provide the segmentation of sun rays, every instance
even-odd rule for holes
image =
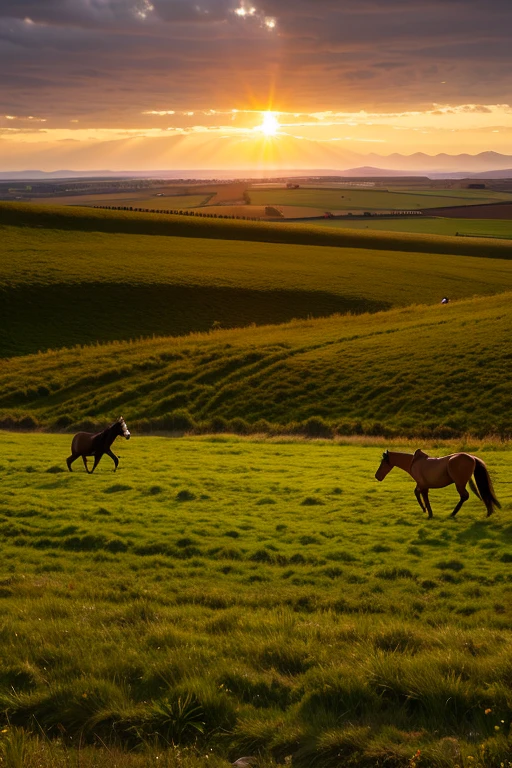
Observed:
[[[260,125],[256,126],[255,130],[262,133],[265,137],[271,137],[275,136],[278,132],[280,127],[280,123],[274,113],[270,112],[264,112],[262,122]]]

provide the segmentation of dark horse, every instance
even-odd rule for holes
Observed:
[[[419,449],[413,454],[385,450],[380,465],[375,475],[376,479],[380,481],[396,466],[409,473],[416,482],[415,494],[418,502],[423,511],[427,511],[429,519],[433,517],[432,510],[428,496],[429,489],[445,487],[454,483],[461,499],[452,512],[451,517],[455,516],[469,496],[466,486],[468,482],[471,489],[486,506],[488,518],[493,512],[495,507],[501,507],[495,495],[490,477],[485,463],[477,457],[466,453],[457,453],[438,458],[432,458]]]
[[[72,454],[67,460],[68,469],[72,472],[71,465],[80,455],[82,457],[85,468],[88,473],[92,473],[105,453],[114,461],[116,471],[119,462],[118,457],[111,451],[111,446],[117,436],[123,436],[128,440],[130,437],[130,433],[122,416],[120,418],[100,433],[96,433],[80,432],[75,435],[72,441],[71,448]],[[92,470],[88,470],[87,459],[88,456],[94,456],[94,462]]]

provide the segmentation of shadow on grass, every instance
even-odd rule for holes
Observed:
[[[217,327],[241,327],[253,324],[274,324],[286,322],[294,318],[321,317],[333,314],[375,312],[391,308],[388,302],[367,300],[363,297],[341,296],[325,291],[277,290],[268,291],[239,288],[156,284],[150,285],[131,285],[119,283],[91,282],[87,283],[26,286],[0,291],[0,357],[23,355],[58,347],[160,335],[181,335],[197,331],[207,331]]]

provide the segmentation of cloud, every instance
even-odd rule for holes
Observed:
[[[112,24],[136,22],[143,20],[154,10],[151,0],[2,0],[0,7],[0,18],[23,20],[27,23],[60,26],[68,26],[91,27]]]
[[[26,115],[35,114],[55,125],[75,119],[87,125],[140,126],[143,113],[240,108],[287,110],[291,112],[426,109],[436,102],[473,105],[512,102],[509,28],[512,24],[512,3],[506,0],[337,0],[203,0],[0,0],[0,68],[2,72],[1,114]]]

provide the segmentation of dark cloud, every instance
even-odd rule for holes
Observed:
[[[273,92],[276,108],[294,110],[419,108],[438,102],[477,104],[512,101],[510,42],[512,7],[510,0],[254,0],[255,16],[236,16],[236,8],[251,6],[241,0],[0,0],[0,68],[2,72],[1,114],[41,114],[56,122],[79,117],[99,125],[127,124],[146,110],[248,107],[261,108]],[[276,30],[265,28],[265,18],[276,18]]]
[[[82,26],[87,27],[131,21],[134,23],[148,7],[148,3],[143,0],[3,0],[0,4],[0,18],[13,19],[29,19],[37,23],[61,26]]]

